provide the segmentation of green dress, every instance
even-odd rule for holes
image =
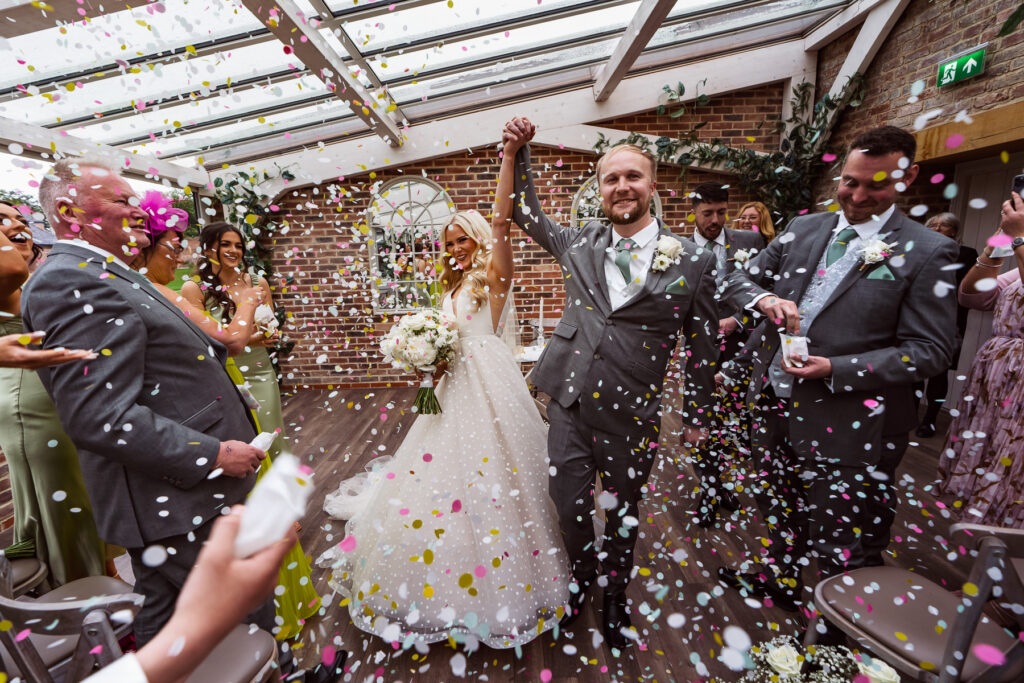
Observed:
[[[277,640],[285,640],[299,635],[306,620],[319,610],[321,601],[312,583],[309,562],[300,544],[296,543],[285,557],[279,570],[278,583],[279,587],[275,592],[275,610],[279,629],[275,636]],[[246,380],[236,364],[236,359],[230,357],[227,362],[227,370],[233,381],[238,385],[243,385]],[[262,461],[258,475],[259,479],[270,469],[270,462],[280,450],[276,446],[270,450],[270,457]],[[263,410],[253,413],[259,431],[270,431],[262,420]],[[280,398],[278,394],[276,400],[278,421],[281,422]],[[263,398],[257,396],[257,400],[264,406]],[[276,378],[272,386],[277,387]],[[269,363],[269,357],[263,349]]]
[[[98,534],[75,447],[62,428],[54,405],[35,371],[0,367],[0,445],[8,463],[14,510],[14,541],[17,546],[34,544],[36,557],[49,566],[49,583],[54,586],[91,575],[103,575],[105,570],[105,547]],[[22,318],[4,316],[0,321],[0,335],[23,333]]]
[[[249,391],[260,405],[259,411],[254,412],[263,431],[270,432],[277,432],[278,436],[268,453],[273,460],[282,450],[282,446],[287,443],[284,427],[279,385],[277,379],[277,374],[266,347],[251,347],[247,346],[243,352],[234,357],[234,361],[248,385]]]

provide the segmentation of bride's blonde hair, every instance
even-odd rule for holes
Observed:
[[[452,266],[452,256],[446,253],[443,258],[443,266],[441,276],[442,293],[445,294],[458,288],[465,277],[471,299],[478,310],[487,302],[488,291],[487,270],[491,255],[490,243],[491,237],[489,225],[482,215],[474,210],[458,212],[444,229],[441,236],[442,244],[446,242],[446,232],[453,226],[458,226],[475,242],[476,246],[471,259],[472,266],[467,272]]]

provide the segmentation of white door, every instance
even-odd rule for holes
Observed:
[[[952,203],[950,210],[962,220],[961,242],[965,245],[974,247],[980,255],[999,223],[1001,205],[1009,196],[1013,177],[1019,173],[1024,165],[1024,152],[1010,155],[1008,163],[1004,163],[997,157],[962,163],[956,166],[954,181],[959,189]],[[945,407],[955,407],[960,397],[963,385],[977,351],[990,337],[993,313],[971,310],[969,316],[959,364],[950,384],[950,391]],[[979,209],[971,208],[968,202],[978,198],[984,199],[987,205]],[[1006,259],[1003,272],[1014,266],[1014,259]]]

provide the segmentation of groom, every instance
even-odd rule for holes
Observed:
[[[577,586],[563,626],[568,626],[582,611],[588,589],[603,568],[604,604],[602,627],[609,646],[622,650],[635,638],[624,596],[633,565],[633,551],[637,538],[638,508],[656,452],[663,376],[680,334],[685,338],[684,372],[687,382],[683,418],[686,442],[696,443],[707,433],[700,428],[709,414],[714,384],[715,335],[718,329],[713,254],[675,236],[648,210],[655,187],[656,162],[647,152],[633,145],[615,145],[598,161],[597,170],[603,212],[612,225],[593,220],[583,227],[564,228],[551,221],[544,213],[534,187],[527,144],[536,130],[527,119],[515,117],[503,129],[504,154],[516,154],[514,222],[558,260],[564,274],[567,305],[532,375],[535,386],[553,397],[548,410],[550,425],[548,451],[553,472],[549,486]],[[593,524],[595,476],[600,476],[607,522],[600,553],[596,549]]]

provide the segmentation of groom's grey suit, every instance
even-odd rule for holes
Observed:
[[[102,538],[129,549],[146,603],[135,628],[146,640],[170,614],[175,599],[214,518],[224,506],[243,502],[256,478],[210,477],[222,440],[250,441],[255,435],[251,415],[225,369],[226,348],[208,337],[139,274],[86,248],[63,241],[58,243],[24,290],[22,308],[26,329],[46,330],[44,347],[91,348],[101,354],[94,360],[70,363],[38,371],[42,382],[53,399],[62,424],[76,446]],[[178,551],[157,567],[139,564],[142,549],[155,543]]]
[[[888,539],[894,505],[893,475],[907,445],[907,432],[916,425],[917,415],[913,384],[948,367],[956,338],[956,309],[953,264],[959,253],[955,242],[903,216],[897,209],[877,234],[884,242],[897,244],[892,257],[870,266],[858,260],[826,295],[808,330],[802,325],[800,334],[809,337],[809,355],[829,358],[832,366],[832,378],[794,382],[790,399],[777,399],[767,376],[781,341],[775,323],[766,321],[755,330],[736,362],[749,366],[748,404],[762,407],[752,435],[765,488],[755,488],[763,517],[776,520],[770,554],[785,575],[800,571],[789,555],[802,556],[809,542],[826,562],[821,568],[827,575],[848,567],[879,563]],[[838,214],[827,213],[796,218],[787,230],[754,258],[746,270],[736,269],[727,276],[726,293],[737,307],[749,307],[756,297],[766,293],[800,303],[820,270],[838,222]],[[797,514],[798,502],[809,506]]]
[[[544,213],[534,187],[527,145],[516,156],[514,220],[525,232],[558,260],[564,275],[566,302],[562,317],[531,376],[536,387],[550,395],[549,459],[554,469],[549,489],[558,511],[560,525],[577,580],[589,583],[599,570],[592,522],[594,477],[599,474],[605,491],[617,496],[617,506],[610,511],[601,553],[611,592],[622,591],[628,583],[636,537],[637,507],[656,452],[662,387],[666,366],[682,333],[686,353],[683,358],[687,383],[682,414],[683,424],[701,425],[709,413],[714,385],[717,323],[713,255],[674,235],[659,223],[660,237],[670,236],[682,243],[685,253],[678,263],[661,272],[649,271],[641,292],[618,308],[612,308],[605,279],[605,257],[611,246],[612,228],[597,221],[578,228],[564,228],[551,221]]]

